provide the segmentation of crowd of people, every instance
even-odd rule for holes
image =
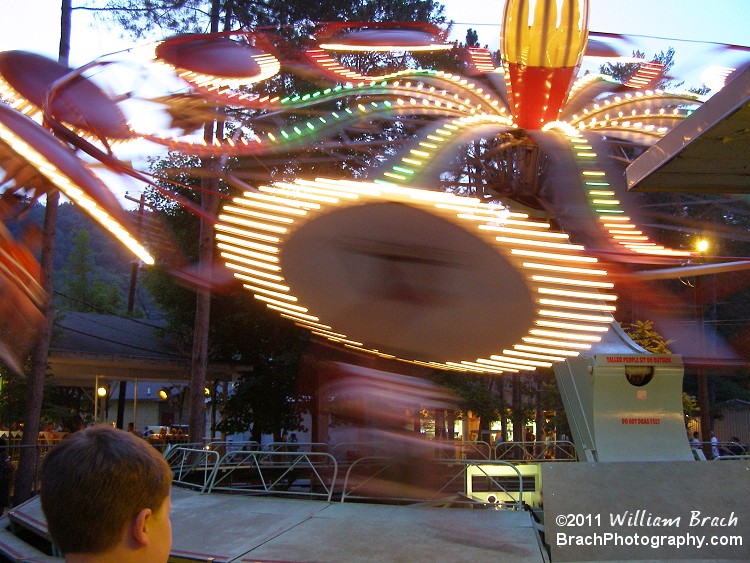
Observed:
[[[691,448],[697,451],[702,450],[705,444],[710,451],[710,458],[715,459],[724,456],[745,455],[747,452],[745,448],[740,442],[740,437],[732,436],[728,442],[721,442],[716,435],[714,431],[710,431],[710,438],[708,442],[701,441],[699,431],[694,431],[690,440]]]

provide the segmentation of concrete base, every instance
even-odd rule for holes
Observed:
[[[551,546],[552,561],[682,560],[687,561],[750,560],[750,460],[707,462],[647,462],[543,463],[545,540]],[[712,540],[726,545],[711,545]]]
[[[213,494],[206,495],[175,487],[172,494],[173,561],[213,561],[217,563],[271,561],[282,562],[432,562],[436,561],[509,562],[544,562],[545,555],[530,514],[522,511],[441,508],[344,503]],[[0,552],[6,545],[14,551],[5,554],[16,561],[43,561],[50,560],[9,534],[0,523]],[[13,519],[45,536],[46,528],[38,498],[14,509]]]

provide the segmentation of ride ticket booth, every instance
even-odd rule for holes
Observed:
[[[604,353],[569,359],[555,367],[555,371],[580,461],[670,461],[694,459],[685,429],[682,399],[683,363],[680,355],[659,355],[647,353]]]

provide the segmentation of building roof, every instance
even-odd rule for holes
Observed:
[[[628,189],[636,191],[653,191],[732,194],[750,193],[750,105],[750,65],[743,70],[735,72],[736,77],[688,117],[628,166],[626,173]]]
[[[49,355],[50,370],[59,384],[79,384],[92,381],[96,376],[119,380],[186,381],[190,379],[190,350],[181,351],[163,322],[92,313],[66,312],[60,314],[55,323],[55,329]],[[239,366],[210,363],[207,376],[212,379],[230,380]]]

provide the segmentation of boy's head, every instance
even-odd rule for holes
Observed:
[[[154,448],[141,439],[123,431],[103,426],[87,429],[70,435],[48,453],[42,464],[41,501],[51,535],[58,547],[67,554],[76,553],[96,554],[122,549],[148,554],[148,561],[166,561],[171,547],[171,526],[169,522],[171,471],[166,461]]]

